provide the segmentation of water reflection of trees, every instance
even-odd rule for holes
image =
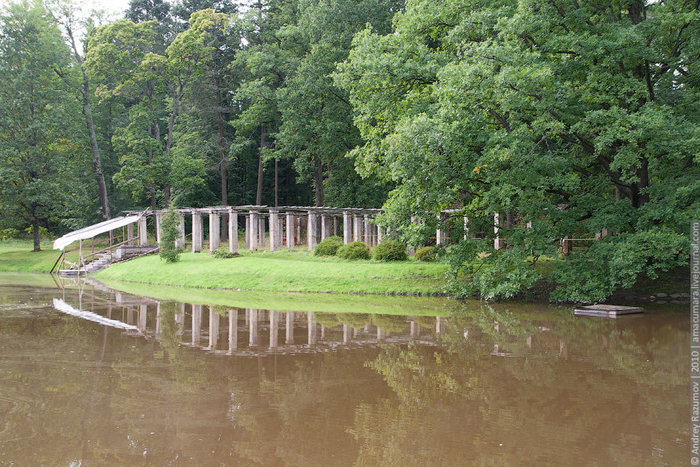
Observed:
[[[685,426],[677,422],[686,418],[686,402],[677,396],[686,390],[686,358],[678,358],[677,352],[688,354],[679,344],[687,341],[687,331],[672,324],[654,323],[643,325],[592,319],[575,319],[567,316],[538,320],[483,306],[477,309],[464,310],[452,319],[449,325],[452,331],[442,335],[444,348],[428,348],[415,345],[385,347],[368,365],[382,376],[393,392],[392,397],[358,405],[350,432],[361,445],[356,466],[471,465],[522,465],[565,464],[573,451],[580,459],[568,465],[655,465],[654,455],[660,455],[686,436]]]

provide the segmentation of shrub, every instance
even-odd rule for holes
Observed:
[[[370,259],[371,256],[369,248],[362,242],[352,242],[351,244],[344,245],[337,250],[337,256],[344,259]]]
[[[232,253],[228,250],[228,246],[222,246],[212,252],[212,254],[214,258],[223,259],[234,258],[232,257],[241,256],[237,253]]]
[[[406,245],[400,242],[391,240],[386,240],[380,244],[374,249],[373,256],[374,260],[387,261],[403,261],[407,260]]]
[[[326,238],[315,247],[314,252],[314,256],[332,256],[336,255],[338,249],[343,246],[343,238],[336,236],[332,236]]]
[[[416,251],[415,255],[415,259],[419,261],[428,262],[432,262],[436,259],[436,255],[435,248],[431,246],[426,246]]]
[[[179,224],[180,226],[180,217],[174,210],[170,209],[161,219],[161,238],[159,256],[167,262],[171,263],[178,262],[182,249],[174,244],[180,235]]]

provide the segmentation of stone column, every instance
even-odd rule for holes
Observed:
[[[228,336],[229,350],[229,354],[233,353],[233,351],[237,348],[238,318],[238,309],[229,310],[229,332]]]
[[[147,220],[146,216],[141,216],[138,220],[138,236],[139,246],[145,246],[148,244],[147,235]]]
[[[286,320],[285,331],[286,335],[285,344],[294,344],[294,312],[286,312]]]
[[[258,245],[260,248],[264,248],[266,244],[265,220],[265,216],[261,214],[258,217]]]
[[[295,216],[295,220],[296,238],[296,242],[301,245],[301,217],[299,216]]]
[[[383,238],[383,229],[379,226],[377,226],[377,242],[378,244],[382,242]]]
[[[238,253],[238,212],[230,208],[229,209],[228,234],[229,248],[229,252],[233,254]]]
[[[272,349],[278,346],[279,319],[279,312],[272,309],[269,313],[269,322],[270,334],[269,347]]]
[[[193,212],[192,217],[192,252],[195,253],[200,252],[202,248],[203,239],[202,216],[200,212]]]
[[[133,224],[128,224],[127,227],[127,241],[128,241],[127,245],[132,246],[134,245],[134,233]]]
[[[209,343],[208,350],[216,350],[218,343],[219,332],[220,322],[220,316],[216,312],[212,306],[209,306]]]
[[[192,305],[192,346],[199,346],[201,335],[202,308],[202,305]]]
[[[321,215],[321,239],[322,241],[329,236],[329,229],[328,216],[326,215]]]
[[[162,212],[158,211],[155,214],[156,239],[156,243],[160,245],[161,241],[161,237],[162,233],[161,230]]]
[[[286,219],[286,245],[288,249],[294,248],[294,226],[295,220],[294,222],[294,217],[291,213],[287,212],[285,217]]]
[[[348,344],[350,342],[351,338],[351,333],[352,329],[349,325],[345,324],[343,324],[343,342],[344,344]]]
[[[447,237],[445,229],[442,227],[447,227],[442,224],[446,221],[446,217],[444,213],[440,213],[438,216],[438,228],[436,232],[436,243],[438,245],[447,243]]]
[[[345,211],[343,213],[343,234],[344,244],[349,244],[352,240],[352,218],[349,212]]]
[[[176,247],[180,248],[184,248],[186,244],[185,225],[185,221],[184,214],[179,213],[179,224],[178,229],[180,234],[176,242]]]
[[[269,215],[269,227],[270,235],[269,233],[270,241],[270,251],[276,251],[279,247],[278,243],[279,239],[279,221],[278,212],[275,210],[270,210]]]
[[[258,234],[258,216],[257,212],[251,211],[249,215],[248,230],[247,229],[248,242],[248,246],[249,250],[253,251],[257,250]]]
[[[308,212],[307,231],[307,242],[308,250],[312,251],[317,242],[316,241],[316,215],[310,211]]]
[[[337,226],[338,228],[337,221],[337,216],[333,215],[335,216],[332,216],[333,234],[333,236],[337,236],[338,235],[338,231]]]
[[[220,245],[220,218],[219,214],[214,212],[209,212],[209,247],[210,253],[218,249]]]
[[[359,215],[354,215],[353,218],[353,240],[354,242],[361,241],[362,233],[362,217]]]
[[[369,221],[369,216],[365,214],[363,217],[364,237],[364,241],[367,246],[371,246],[371,229]]]
[[[245,215],[245,247],[246,249],[250,249],[250,217],[249,215]]]
[[[307,312],[307,325],[308,337],[307,342],[309,346],[316,345],[316,325],[313,320],[313,312]]]
[[[494,250],[498,250],[502,248],[502,241],[499,235],[499,213],[494,213],[494,232],[495,236],[494,241]]]

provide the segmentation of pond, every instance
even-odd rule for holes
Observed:
[[[646,314],[612,319],[573,317],[571,309],[535,304],[489,304],[435,299],[305,296],[255,300],[257,296],[213,295],[209,304],[204,291],[180,289],[142,295],[118,292],[95,282],[55,283],[46,276],[0,276],[0,466],[326,466],[673,466],[686,464],[689,457],[689,315],[687,306],[647,306]]]

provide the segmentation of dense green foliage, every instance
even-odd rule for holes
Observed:
[[[341,246],[337,251],[336,255],[343,259],[358,260],[365,259],[370,259],[371,255],[370,249],[367,245],[362,242],[357,241]]]
[[[657,2],[494,0],[264,0],[243,6],[230,0],[132,0],[124,18],[101,24],[101,15],[85,14],[67,0],[46,5],[35,0],[8,4],[0,13],[0,133],[0,231],[32,229],[37,250],[42,227],[55,234],[102,220],[126,209],[245,204],[384,207],[380,223],[395,238],[414,247],[434,244],[438,228],[452,239],[444,251],[453,292],[497,298],[515,296],[543,277],[537,262],[560,257],[566,260],[549,277],[555,284],[552,300],[600,301],[616,290],[687,263],[689,255],[689,219],[700,217],[700,3],[684,0]],[[496,231],[505,248],[494,251]]]
[[[421,248],[416,251],[415,255],[415,259],[419,261],[427,262],[431,262],[435,261],[436,257],[435,248],[431,246],[427,246]]]
[[[173,263],[178,262],[183,249],[175,243],[181,235],[180,226],[180,218],[178,213],[171,209],[161,217],[161,236],[159,246],[159,257],[169,263]]]
[[[336,83],[351,94],[356,123],[366,143],[353,151],[362,174],[377,174],[398,184],[387,202],[384,223],[410,243],[419,246],[436,229],[439,211],[454,208],[456,220],[440,220],[441,228],[448,231],[467,215],[471,232],[484,240],[468,239],[446,251],[454,266],[453,284],[465,293],[477,292],[486,297],[509,297],[532,284],[539,276],[534,265],[542,256],[557,257],[560,238],[590,239],[607,232],[599,241],[576,242],[565,266],[553,276],[558,286],[552,298],[562,300],[601,300],[617,287],[630,287],[642,272],[652,276],[689,260],[688,222],[700,213],[700,116],[697,105],[700,94],[700,19],[697,2],[579,2],[415,0],[394,17],[393,32],[383,35],[368,28],[355,36],[350,56],[336,74]],[[509,248],[493,252],[494,213],[500,213],[499,234]],[[477,269],[469,266],[479,256],[487,256]]]
[[[405,261],[408,257],[405,244],[401,242],[392,240],[386,240],[375,247],[373,251],[373,259],[381,261]]]
[[[238,255],[230,252],[227,246],[222,245],[222,246],[212,252],[212,256],[215,258],[220,259],[229,259],[234,257]]]
[[[314,256],[335,256],[339,248],[343,246],[343,238],[336,236],[328,237],[319,243],[314,249]]]

